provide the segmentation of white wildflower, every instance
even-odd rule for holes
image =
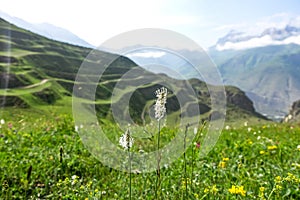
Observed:
[[[77,175],[74,175],[70,178],[73,180],[78,178]]]
[[[300,145],[297,145],[297,149],[300,150]]]
[[[163,118],[166,112],[166,108],[165,106],[167,98],[167,88],[163,87],[159,89],[155,92],[157,99],[155,105],[155,118],[159,121]]]
[[[1,119],[0,122],[1,125],[5,124],[5,120],[3,119]]]
[[[260,177],[260,178],[264,176],[264,175],[260,173],[259,175],[258,173],[258,177]]]
[[[119,144],[125,149],[130,149],[132,146],[134,141],[135,140],[131,137],[130,132],[128,128],[125,133],[121,136],[119,140]]]
[[[248,132],[251,132],[252,128],[250,127],[248,127]]]
[[[230,128],[230,126],[228,125],[224,128],[227,130],[231,129]]]
[[[74,174],[71,178],[72,180],[71,185],[75,185],[78,181],[78,179],[79,177],[75,175]]]
[[[261,136],[259,136],[258,135],[257,140],[260,140],[261,138]]]
[[[194,127],[194,134],[196,135],[198,131],[197,127]]]
[[[75,128],[75,132],[78,132],[79,128],[76,124]]]

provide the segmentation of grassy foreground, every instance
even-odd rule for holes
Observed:
[[[239,128],[226,126],[215,147],[206,157],[200,158],[198,154],[201,147],[201,140],[195,142],[199,143],[189,147],[184,159],[184,154],[170,166],[164,166],[160,172],[160,187],[158,193],[158,199],[300,199],[300,127],[281,124],[272,123],[258,126],[243,126]],[[121,172],[104,166],[86,150],[74,128],[71,116],[60,116],[52,119],[39,118],[30,122],[22,119],[11,120],[1,124],[0,133],[0,199],[129,199],[129,173]],[[135,173],[131,175],[132,199],[155,199],[156,190],[155,183],[157,177],[156,172],[148,173]],[[118,138],[121,134],[115,126],[109,124],[106,129]],[[171,130],[165,130],[164,135],[173,134]]]

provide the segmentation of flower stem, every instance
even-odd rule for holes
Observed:
[[[160,163],[161,157],[159,149],[160,147],[160,119],[158,122],[158,132],[157,147],[157,168],[156,175],[157,173],[156,184],[156,192],[155,194],[157,200],[158,198],[158,192],[160,185]]]
[[[192,179],[193,180],[194,166],[194,148],[195,148],[192,144],[192,155],[191,170],[191,179],[190,177],[191,183],[191,188],[192,192],[194,192],[193,183]]]
[[[129,199],[131,200],[132,192],[131,185],[132,181],[131,166],[131,157],[130,148],[128,148],[128,153],[129,157],[128,155],[129,159]]]
[[[274,186],[268,197],[268,200],[270,199],[272,195],[275,190],[275,186]]]
[[[187,133],[189,125],[190,124],[187,124],[185,129],[184,138],[184,171],[185,187],[185,198],[183,199],[187,199],[188,195],[187,186],[187,167],[186,152],[186,141]]]

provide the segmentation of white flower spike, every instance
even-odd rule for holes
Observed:
[[[159,121],[163,118],[166,112],[166,108],[165,106],[167,98],[167,88],[163,87],[159,89],[155,92],[157,98],[156,101],[154,109],[155,109],[155,118]]]
[[[127,129],[125,133],[121,136],[119,140],[119,144],[126,150],[131,148],[133,144],[134,140],[131,136],[129,129]]]

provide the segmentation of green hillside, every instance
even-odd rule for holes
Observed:
[[[178,81],[162,75],[157,75],[146,71],[127,58],[101,51],[96,51],[96,60],[89,61],[97,67],[105,68],[100,64],[108,60],[114,60],[103,74],[99,82],[94,81],[97,77],[90,71],[80,75],[85,77],[86,83],[74,83],[77,72],[83,61],[91,51],[90,49],[59,42],[48,39],[17,27],[1,19],[0,20],[0,75],[1,79],[0,94],[1,114],[13,116],[13,113],[30,113],[31,116],[39,115],[54,116],[57,114],[71,114],[72,110],[72,97],[73,87],[78,88],[85,88],[87,84],[97,84],[96,97],[96,101],[89,100],[90,91],[84,89],[81,95],[76,97],[88,106],[95,106],[98,117],[102,118],[113,119],[110,110],[111,102],[118,105],[124,104],[123,99],[133,91],[129,104],[130,106],[129,110],[130,114],[137,123],[142,123],[141,116],[149,113],[155,97],[154,93],[156,89],[162,85],[162,80],[167,83],[172,83],[181,88],[187,83],[184,81]],[[244,119],[256,121],[264,117],[255,112],[251,101],[246,97],[244,93],[237,88],[231,87],[226,87],[228,108],[227,121],[233,121],[236,119]],[[195,102],[199,108],[203,119],[208,119],[212,113],[209,93],[205,84],[198,80],[188,80],[197,95],[198,96],[187,96],[187,100],[181,105],[188,110],[195,106],[190,102]],[[184,90],[179,90],[176,94],[170,93],[168,97],[168,105],[167,110],[174,120],[181,116],[179,103],[176,96]],[[130,70],[137,70],[141,75],[121,80],[128,86],[120,91],[118,96],[111,100],[112,92],[115,86],[123,75]],[[154,81],[150,84],[142,85],[136,89],[135,83],[151,77]]]

